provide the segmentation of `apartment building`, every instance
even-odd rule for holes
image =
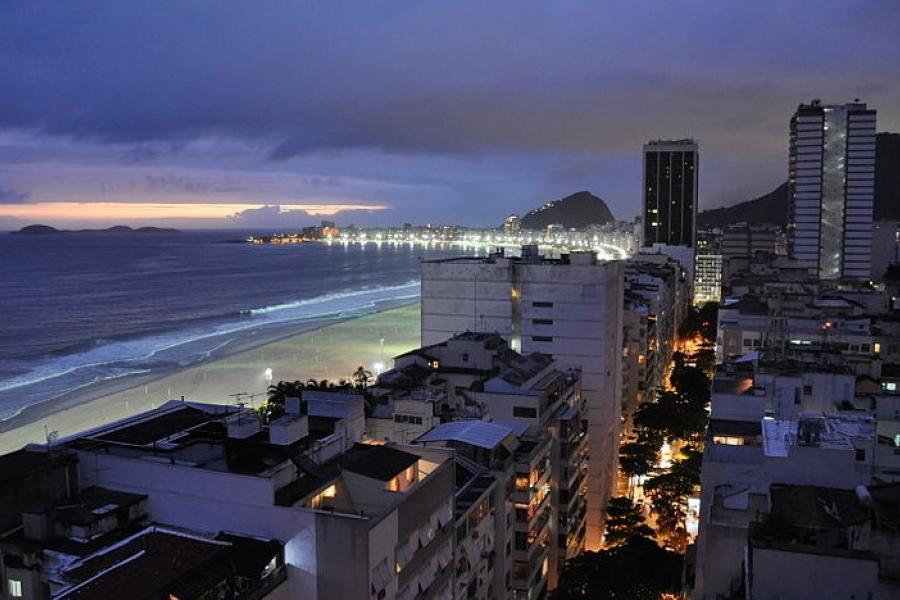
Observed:
[[[575,252],[557,259],[540,257],[536,247],[524,247],[522,257],[507,257],[501,254],[422,262],[422,344],[429,346],[466,331],[496,333],[508,341],[513,351],[550,353],[561,365],[580,369],[590,431],[591,456],[589,478],[587,549],[596,549],[600,546],[603,512],[611,491],[616,470],[620,426],[623,302],[623,264],[615,261],[599,262],[592,252]]]
[[[446,447],[454,449],[458,454],[490,470],[497,482],[497,492],[494,503],[494,546],[497,552],[497,560],[494,564],[494,597],[506,597],[517,600],[542,597],[547,593],[551,571],[556,569],[553,560],[557,525],[551,500],[551,439],[521,424],[503,424],[484,421],[458,421],[441,424],[416,441],[427,447]]]
[[[708,302],[717,302],[721,301],[723,255],[717,254],[704,253],[697,254],[695,258],[693,303],[698,306],[702,305]]]
[[[77,536],[93,539],[93,528],[123,521],[125,515],[162,528],[147,539],[164,547],[170,530],[226,533],[233,536],[276,541],[280,548],[275,567],[281,580],[277,598],[420,598],[453,597],[454,462],[449,452],[421,447],[360,443],[364,426],[363,399],[359,396],[316,392],[308,397],[288,399],[285,415],[267,427],[248,409],[172,401],[158,409],[81,433],[42,450],[54,457],[64,455],[71,465],[57,468],[54,480],[90,496],[86,508],[100,504],[76,533],[53,526],[68,547]],[[20,564],[28,565],[43,594],[29,597],[50,597],[57,582],[58,552],[47,546]],[[58,509],[60,489],[49,485],[39,490],[24,485],[16,488],[55,501]],[[219,547],[222,540],[238,548],[242,542],[215,535],[205,544]],[[11,590],[15,574],[6,573],[4,587]],[[108,512],[112,515],[96,524],[86,521]],[[78,571],[69,578],[77,584],[88,571]],[[265,585],[267,574],[261,570],[256,585]],[[200,546],[186,551],[208,555]],[[5,556],[9,547],[5,538],[0,544]]]
[[[502,469],[493,471],[501,495],[491,506],[521,505],[534,511],[547,500],[551,522],[543,523],[538,536],[546,548],[547,572],[538,578],[521,576],[523,567],[509,563],[519,559],[500,554],[492,563],[496,579],[492,588],[495,595],[511,590],[513,597],[534,597],[543,590],[555,587],[557,574],[567,560],[584,551],[586,528],[586,484],[589,438],[579,370],[563,366],[545,353],[522,355],[509,348],[508,343],[497,334],[467,332],[396,357],[394,369],[383,373],[373,387],[376,397],[368,430],[390,437],[409,436],[412,427],[406,420],[386,416],[396,414],[398,397],[408,415],[407,402],[416,397],[428,412],[438,406],[435,416],[441,422],[413,440],[418,443],[457,445],[484,429],[480,422],[507,428],[516,435],[518,490],[505,485],[511,474]],[[522,553],[530,548],[534,559],[535,535],[527,544],[520,539],[517,545]],[[457,458],[464,463],[479,458],[470,450]],[[519,573],[504,580],[501,571],[514,572]],[[472,593],[479,593],[481,586],[477,584]],[[430,376],[422,376],[423,370],[430,370]]]

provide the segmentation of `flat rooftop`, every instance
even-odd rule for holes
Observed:
[[[232,575],[258,579],[267,563],[281,552],[280,543],[228,535],[214,539],[172,528],[152,526],[133,536],[71,564],[61,573],[61,579],[71,585],[57,597],[68,600],[105,600],[111,598],[127,598],[131,600],[157,600],[161,598],[197,598],[215,587]]]

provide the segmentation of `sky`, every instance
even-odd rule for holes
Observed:
[[[787,177],[788,120],[798,104],[818,97],[830,104],[862,99],[878,110],[878,131],[900,131],[900,1],[683,1],[575,2],[300,1],[56,2],[6,0],[0,3],[0,230],[37,222],[59,226],[158,225],[193,227],[288,228],[330,219],[342,224],[456,223],[484,227],[576,191],[589,190],[606,201],[617,218],[630,219],[640,211],[641,147],[649,139],[695,137],[700,141],[700,208],[727,205],[767,193]]]

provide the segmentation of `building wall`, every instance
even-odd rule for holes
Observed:
[[[582,392],[586,399],[590,433],[591,453],[588,500],[588,549],[597,549],[601,541],[603,512],[614,481],[620,426],[623,272],[622,264],[614,261],[592,264],[589,256],[572,254],[573,264],[520,263],[500,258],[492,262],[426,262],[422,264],[422,345],[434,344],[477,326],[478,331],[496,332],[510,340],[512,347],[524,353],[536,351],[552,354],[562,365],[580,366],[582,372]]]
[[[644,225],[643,246],[658,244],[696,246],[696,222],[698,179],[698,145],[690,139],[676,142],[653,142],[644,146],[644,202],[643,221]]]
[[[288,573],[287,583],[292,597],[317,598],[317,562],[313,542],[316,538],[316,525],[314,512],[273,505],[274,492],[271,480],[264,478],[217,472],[186,466],[132,459],[110,455],[79,452],[80,475],[84,486],[98,485],[149,496],[146,505],[148,515],[153,521],[203,531],[230,531],[240,534],[281,540],[285,545],[285,560]]]
[[[819,279],[870,278],[872,258],[872,225],[874,200],[875,110],[867,110],[866,104],[850,104],[838,106],[825,106],[815,101],[809,105],[801,105],[791,120],[789,173],[792,255],[817,270]]]
[[[751,577],[748,583],[750,598],[763,600],[780,598],[807,599],[827,598],[837,600],[858,600],[868,598],[877,598],[876,593],[878,586],[878,561],[874,559],[863,560],[825,554],[793,552],[766,548],[753,548]]]

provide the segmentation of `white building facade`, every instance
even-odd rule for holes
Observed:
[[[541,352],[550,354],[561,364],[580,368],[589,424],[590,454],[586,548],[593,551],[600,545],[603,514],[615,477],[621,417],[620,402],[621,395],[623,266],[619,261],[599,262],[592,253],[573,253],[564,259],[552,260],[539,257],[535,250],[525,247],[522,258],[509,258],[499,255],[482,258],[465,258],[423,262],[421,266],[422,282],[422,343],[427,346],[466,331],[495,332],[509,340],[512,348],[520,352]]]

